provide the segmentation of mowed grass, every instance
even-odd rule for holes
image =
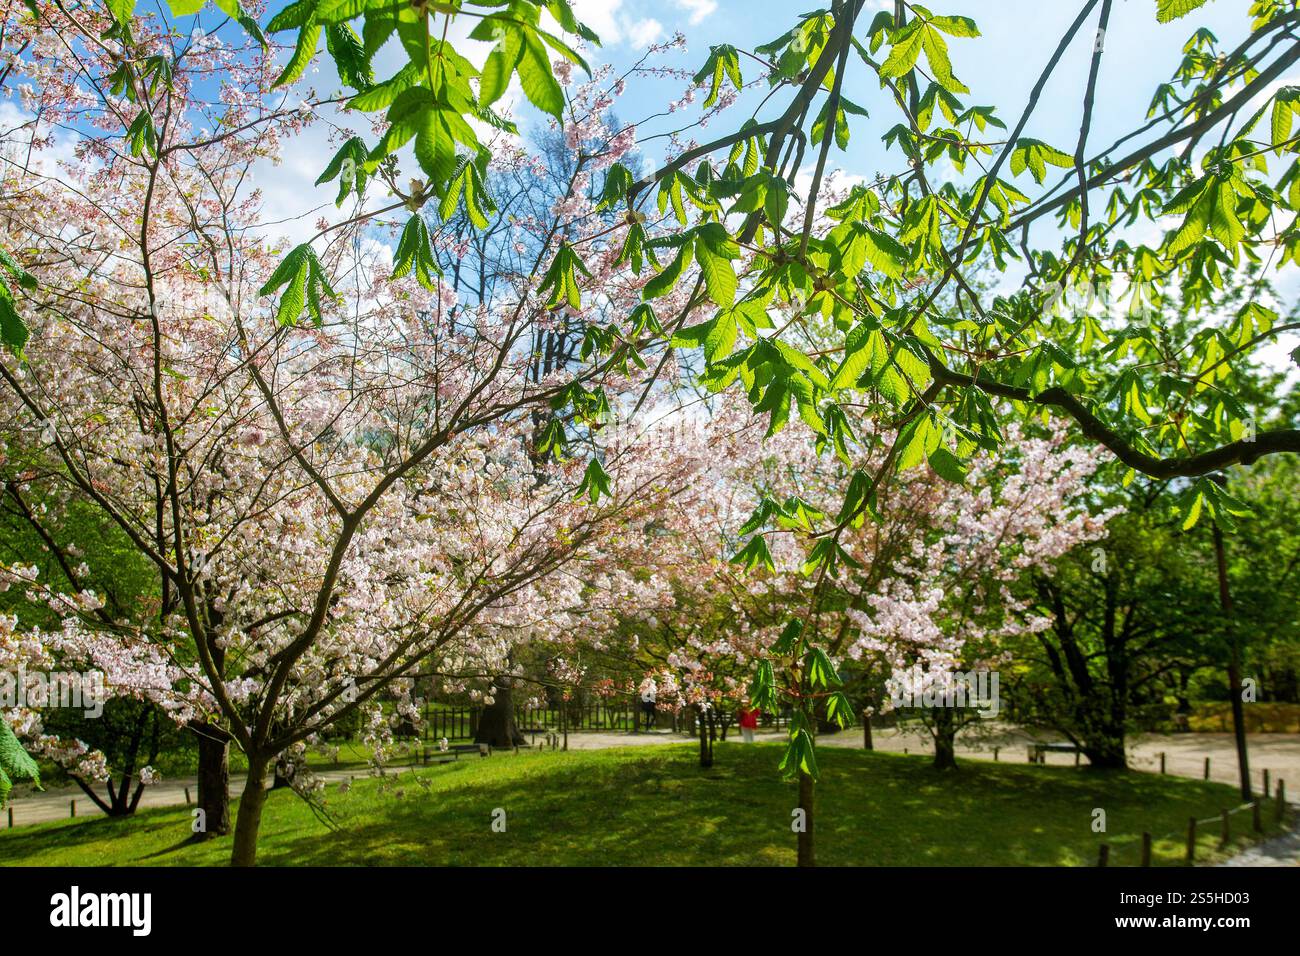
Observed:
[[[790,827],[796,788],[777,776],[781,745],[719,743],[713,769],[700,770],[694,744],[596,751],[503,754],[397,774],[386,781],[359,777],[346,794],[334,783],[325,790],[326,808],[336,827],[328,828],[298,796],[283,790],[268,795],[258,852],[261,865],[616,865],[791,865],[796,843]],[[1137,865],[1142,831],[1168,836],[1155,842],[1155,864],[1181,864],[1188,817],[1210,817],[1238,802],[1232,787],[1153,774],[968,762],[955,772],[935,772],[926,757],[823,748],[816,820],[818,862],[823,865],[1094,865],[1099,842],[1111,844],[1111,865]],[[0,831],[0,863],[8,865],[224,865],[228,860],[230,837],[190,844],[190,812],[180,808],[143,811],[132,818],[75,820]],[[1206,826],[1198,853],[1209,857],[1217,845],[1217,826]],[[1106,810],[1106,834],[1092,832],[1094,807]],[[1233,816],[1236,832],[1246,835],[1250,814]],[[505,833],[491,828],[497,809],[505,810]]]

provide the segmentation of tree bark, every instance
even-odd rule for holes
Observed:
[[[803,812],[803,828],[797,835],[797,867],[815,867],[814,834],[814,809],[815,783],[811,775],[800,771],[799,776],[799,807]]]
[[[486,743],[495,748],[508,749],[518,745],[526,745],[526,739],[516,726],[512,692],[508,683],[501,677],[494,679],[493,692],[493,703],[483,708],[479,716],[475,738],[475,743]]]
[[[231,866],[250,867],[256,865],[257,844],[262,812],[266,799],[265,777],[268,761],[266,757],[249,755],[248,776],[239,803],[235,826],[231,860]]]
[[[700,743],[700,767],[707,769],[713,767],[713,755],[710,731],[704,712],[701,708],[697,708],[697,715],[696,722]]]
[[[952,709],[945,707],[936,708],[934,733],[935,751],[933,767],[939,770],[957,769],[957,763],[955,757],[955,742],[956,724]]]
[[[214,836],[229,834],[231,827],[229,791],[229,767],[228,763],[229,737],[225,730],[215,724],[194,722],[188,728],[197,735],[198,745],[197,808],[203,811],[205,831],[194,835],[194,839],[201,840]]]
[[[1230,631],[1229,636],[1230,658],[1228,669],[1229,692],[1233,718],[1234,737],[1238,759],[1240,791],[1243,799],[1248,801],[1252,799],[1253,791],[1249,768],[1248,753],[1241,688],[1241,651],[1237,633],[1232,621],[1233,607],[1229,586],[1224,542],[1221,530],[1216,521],[1212,525],[1217,568],[1221,608]]]

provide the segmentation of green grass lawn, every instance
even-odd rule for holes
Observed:
[[[360,777],[347,794],[332,784],[326,791],[327,808],[339,829],[329,830],[293,792],[273,791],[264,812],[259,861],[263,865],[783,865],[794,863],[794,836],[789,829],[795,789],[776,775],[781,745],[718,743],[713,770],[698,769],[694,744],[580,752],[520,752],[400,773],[386,782]],[[819,864],[830,865],[1093,865],[1099,842],[1110,843],[1112,865],[1137,865],[1142,831],[1169,835],[1155,843],[1156,864],[1181,863],[1188,816],[1209,817],[1238,802],[1232,787],[1153,774],[968,762],[955,772],[935,772],[928,757],[823,748],[816,820]],[[0,831],[0,863],[52,865],[219,865],[228,860],[229,837],[188,845],[189,813],[180,808],[143,811],[132,818],[75,820]],[[1197,855],[1208,858],[1217,844],[1217,827],[1205,827]],[[1092,810],[1106,809],[1108,833],[1092,833]],[[492,832],[492,813],[497,807],[506,810],[507,832]],[[1249,812],[1232,817],[1239,833],[1249,829]]]

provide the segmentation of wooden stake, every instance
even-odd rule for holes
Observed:
[[[1146,867],[1151,867],[1152,838],[1150,833],[1144,831],[1142,835],[1141,861],[1139,866]]]
[[[1196,837],[1196,830],[1197,822],[1195,817],[1190,817],[1188,826],[1186,850],[1186,861],[1188,865],[1193,865],[1195,859]]]
[[[1109,844],[1103,843],[1099,845],[1098,862],[1098,867],[1105,867],[1108,865],[1109,851]]]

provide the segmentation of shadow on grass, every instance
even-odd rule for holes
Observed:
[[[328,806],[342,830],[329,832],[294,794],[281,791],[269,795],[258,858],[265,865],[586,865],[792,865],[795,787],[777,776],[780,744],[719,744],[714,769],[698,768],[693,744],[618,750],[512,755],[404,773],[391,783],[360,779],[348,794],[327,790]],[[818,861],[826,865],[1091,865],[1100,842],[1108,842],[1113,865],[1136,865],[1142,830],[1179,835],[1190,816],[1209,817],[1235,802],[1231,787],[1139,773],[965,762],[957,772],[932,770],[928,758],[825,748],[819,755],[822,771],[816,810]],[[0,838],[0,858],[14,860],[75,862],[197,865],[225,863],[230,839],[175,843],[179,826],[188,831],[189,817],[182,809],[151,811],[132,820],[97,820]],[[1156,843],[1156,863],[1181,860],[1181,840]],[[1106,810],[1108,833],[1092,833],[1093,808]]]

